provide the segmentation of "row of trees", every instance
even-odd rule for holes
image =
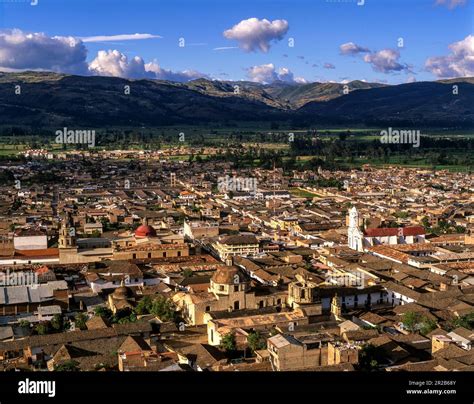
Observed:
[[[256,331],[251,331],[247,337],[247,343],[248,347],[252,353],[258,350],[265,349],[267,345],[265,336],[263,336],[260,332]],[[221,340],[220,348],[231,354],[237,350],[237,345],[236,338],[234,333],[229,333],[224,336]]]
[[[108,308],[102,306],[95,308],[95,315],[101,317],[106,321],[110,323],[117,323],[121,324],[136,321],[138,315],[151,314],[159,318],[163,321],[172,321],[176,322],[180,319],[173,303],[168,299],[162,296],[160,296],[153,298],[150,296],[144,296],[132,310],[118,310],[115,314]]]
[[[458,225],[454,222],[445,220],[439,220],[437,226],[431,226],[428,217],[422,217],[421,223],[425,229],[428,233],[432,233],[437,235],[446,234],[451,234],[455,233],[462,234],[466,232],[466,228],[462,225]]]
[[[86,323],[88,318],[86,314],[82,313],[77,313],[73,320],[66,319],[62,314],[55,314],[50,321],[43,321],[33,326],[32,330],[32,334],[37,335],[44,335],[64,332],[70,330],[73,326],[73,322],[75,328],[83,330],[86,329]],[[25,320],[21,320],[19,323],[20,327],[30,330],[31,324]]]
[[[409,311],[403,314],[402,323],[405,329],[413,333],[415,332],[419,332],[424,335],[425,335],[436,329],[437,325],[436,321],[430,318],[424,314],[417,312]]]

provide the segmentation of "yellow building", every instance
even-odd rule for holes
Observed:
[[[195,293],[178,292],[174,295],[173,300],[180,309],[185,320],[191,325],[206,324],[210,317],[207,313],[219,311],[230,311],[248,309],[255,309],[267,307],[284,307],[286,304],[287,292],[274,288],[267,288],[264,292],[250,288],[250,279],[238,267],[233,266],[229,267],[221,267],[216,270],[211,279],[209,288],[207,292]]]

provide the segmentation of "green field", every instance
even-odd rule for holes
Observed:
[[[99,142],[95,149],[160,150],[181,146],[201,149],[205,147],[219,147],[224,155],[230,150],[236,151],[240,155],[245,155],[245,164],[255,168],[276,154],[284,163],[296,157],[294,168],[308,166],[308,162],[316,158],[327,160],[323,150],[319,153],[303,148],[298,149],[299,156],[291,155],[295,151],[289,140],[288,134],[293,133],[296,140],[307,139],[318,136],[324,146],[338,142],[353,151],[352,156],[346,152],[344,157],[335,154],[333,161],[343,168],[357,168],[366,163],[378,167],[397,166],[465,172],[473,170],[474,162],[470,148],[435,148],[419,147],[404,153],[395,153],[386,157],[369,158],[372,154],[365,153],[365,144],[372,148],[376,147],[373,142],[379,139],[380,128],[338,128],[326,127],[315,130],[289,129],[278,129],[270,130],[257,125],[242,128],[232,127],[223,127],[211,128],[179,126],[159,128],[123,128],[119,130],[100,130],[97,134]],[[54,143],[52,136],[42,135],[15,136],[11,135],[0,137],[0,156],[4,159],[16,155],[25,149],[34,148],[44,148],[55,154],[63,150],[63,146]],[[468,139],[468,141],[474,139],[474,131],[456,130],[421,130],[422,135],[432,138]],[[190,157],[183,150],[182,154],[165,157],[174,161],[186,161]],[[432,158],[441,153],[449,158]],[[179,141],[180,133],[184,133],[184,142]],[[201,155],[200,160],[206,160],[212,157]],[[74,150],[74,146],[69,145],[66,150]],[[356,147],[358,142],[364,142],[362,146]],[[261,156],[257,149],[265,153]]]
[[[312,198],[316,197],[319,198],[323,198],[322,196],[312,192],[298,188],[291,188],[290,191],[291,194],[296,197],[307,198]]]

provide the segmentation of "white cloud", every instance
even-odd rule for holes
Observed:
[[[406,81],[406,83],[413,83],[417,81],[416,79],[417,78],[413,76],[409,76]]]
[[[331,63],[324,63],[323,68],[328,69],[335,69],[335,65],[334,65]]]
[[[294,74],[288,68],[284,67],[280,68],[277,75],[277,79],[281,81],[288,82],[294,82]]]
[[[208,75],[199,72],[194,70],[187,70],[176,72],[169,70],[161,68],[156,60],[155,61],[145,64],[145,69],[147,73],[153,73],[155,79],[175,81],[184,82],[200,78],[208,78]]]
[[[247,69],[247,77],[252,81],[262,83],[271,83],[278,80],[278,76],[275,70],[275,66],[272,64],[263,64],[265,65],[254,66]]]
[[[358,45],[352,42],[349,42],[344,44],[340,45],[340,53],[343,55],[349,55],[354,56],[361,53],[366,53],[371,51],[369,49]]]
[[[241,48],[248,52],[259,50],[266,53],[269,50],[271,42],[281,40],[287,32],[289,28],[289,23],[285,20],[278,20],[270,21],[266,19],[249,18],[249,19],[241,21],[230,29],[224,31],[224,38],[236,40]]]
[[[97,42],[120,41],[139,40],[159,38],[163,38],[158,35],[149,34],[145,33],[143,34],[137,33],[135,34],[125,34],[113,35],[105,36],[107,35],[84,37],[80,38],[84,43]]]
[[[297,76],[299,77],[295,77],[294,81],[299,84],[307,84],[308,82],[305,78],[301,77]]]
[[[145,78],[183,82],[207,76],[199,72],[192,70],[187,70],[180,72],[176,72],[161,68],[156,60],[146,64],[141,57],[136,56],[130,59],[118,50],[110,50],[106,51],[99,51],[96,58],[90,63],[89,68],[91,74],[103,76],[110,76],[126,78],[132,78],[136,79]]]
[[[363,60],[371,65],[374,71],[386,73],[396,72],[409,69],[408,65],[399,63],[400,55],[399,50],[387,49],[383,49],[379,51],[372,51],[368,48],[358,45],[353,42],[348,42],[340,46],[340,55],[356,56],[365,53]]]
[[[295,77],[292,71],[286,67],[282,67],[277,70],[274,65],[271,63],[261,65],[253,66],[247,69],[247,76],[251,81],[265,84],[269,84],[276,81],[280,81],[288,83],[307,83],[306,79],[302,77]]]
[[[430,71],[439,78],[463,77],[468,76],[474,76],[474,35],[470,35],[462,40],[449,45],[451,52],[448,56],[432,57],[426,60],[425,65],[426,69]]]
[[[436,0],[435,4],[438,5],[442,5],[446,6],[450,9],[453,9],[459,6],[462,6],[466,4],[466,0]]]
[[[199,72],[191,70],[176,72],[161,68],[156,61],[145,63],[141,57],[137,56],[129,59],[126,55],[117,50],[100,50],[90,64],[87,63],[87,49],[83,41],[92,42],[119,40],[147,39],[155,36],[148,34],[117,35],[106,37],[88,37],[83,39],[71,37],[64,37],[58,36],[50,37],[42,33],[26,33],[17,29],[5,31],[0,31],[0,70],[9,72],[29,70],[42,71],[52,71],[72,74],[110,76],[126,78],[146,78],[179,81],[186,81],[207,76]]]
[[[141,57],[137,56],[130,59],[118,50],[110,50],[106,51],[99,51],[96,58],[90,63],[89,68],[90,73],[94,75],[139,79],[144,78],[183,82],[207,76],[199,72],[192,70],[188,70],[177,72],[161,68],[156,60],[145,64]]]
[[[82,74],[87,72],[87,66],[86,62],[87,50],[81,40],[73,37],[65,37],[59,36],[49,37],[43,33],[26,33],[17,29],[0,32],[0,70],[9,69],[30,70],[47,70],[60,72]]]
[[[142,58],[137,56],[129,60],[127,56],[117,50],[107,50],[109,51],[100,50],[95,59],[90,63],[89,68],[90,72],[95,75],[120,77],[125,78],[141,78],[146,76],[151,78],[153,74],[147,73],[145,69],[145,64]]]
[[[212,49],[215,51],[220,51],[225,50],[238,49],[238,47],[232,46],[226,46],[224,47],[217,47]]]
[[[378,72],[387,73],[405,70],[408,67],[399,63],[400,54],[398,50],[388,49],[383,49],[383,50],[376,52],[371,53],[364,56],[364,61],[372,65],[373,70]]]

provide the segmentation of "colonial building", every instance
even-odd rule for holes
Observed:
[[[286,303],[287,291],[276,288],[270,287],[263,289],[252,288],[250,280],[238,267],[221,267],[216,270],[210,281],[210,286],[207,292],[195,293],[177,292],[173,298],[176,305],[180,308],[185,319],[190,325],[206,324],[210,318],[210,313],[220,311],[231,311],[249,309],[255,309],[267,307],[283,307]]]
[[[264,332],[268,332],[277,328],[289,330],[293,330],[297,327],[307,325],[310,321],[301,308],[296,310],[277,313],[264,314],[260,314],[249,316],[236,317],[210,320],[207,325],[208,337],[208,343],[211,345],[220,345],[222,338],[226,335],[233,333],[245,334],[249,331],[255,330]]]
[[[47,235],[40,230],[34,229],[21,229],[15,233],[13,240],[15,250],[43,250],[48,248],[48,244]]]
[[[363,229],[360,222],[358,212],[356,208],[352,207],[349,213],[348,242],[350,248],[359,251],[364,251],[371,247],[379,245],[389,245],[404,244],[425,243],[425,229],[421,226],[412,226],[396,228],[379,228]]]
[[[147,224],[146,220],[133,232],[126,232],[112,239],[100,238],[91,238],[77,239],[74,224],[71,217],[69,215],[61,226],[59,241],[59,259],[60,263],[81,263],[96,262],[104,260],[144,260],[175,257],[183,257],[189,255],[189,248],[188,244],[184,242],[183,236],[175,234],[167,230],[159,234],[152,226]]]
[[[285,334],[278,334],[272,337],[267,340],[267,349],[270,355],[270,361],[274,370],[279,371],[301,371],[330,366],[340,366],[340,370],[353,370],[352,365],[358,364],[358,351],[361,346],[335,341],[332,335],[325,333],[313,335],[310,340],[319,340],[319,343],[308,343],[291,335]]]
[[[108,303],[109,307],[114,314],[121,310],[132,310],[135,305],[135,297],[133,291],[129,287],[125,286],[124,282],[122,280],[121,286],[114,290],[115,291],[108,296]]]
[[[214,242],[212,246],[215,252],[221,260],[225,262],[230,258],[234,256],[250,256],[255,255],[259,253],[259,243],[257,239],[254,235],[232,235],[219,238]]]

